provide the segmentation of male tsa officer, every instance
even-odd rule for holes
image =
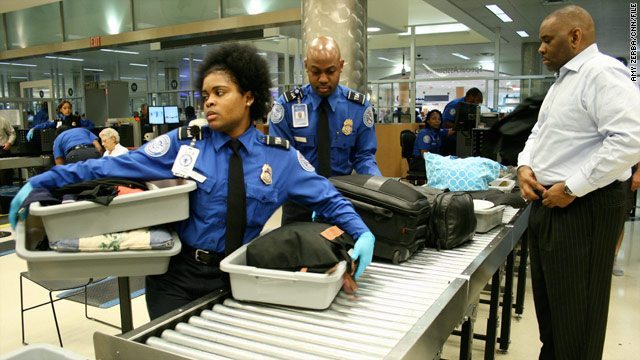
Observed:
[[[297,88],[281,95],[275,103],[270,114],[270,134],[287,139],[313,164],[319,174],[326,177],[351,174],[353,170],[360,174],[381,175],[375,159],[377,145],[374,124],[373,110],[365,96],[339,84],[340,76],[344,63],[337,43],[332,37],[320,36],[310,43],[304,63],[310,83],[301,88]],[[311,211],[293,202],[286,202],[283,208],[282,224],[298,221],[311,221]]]
[[[457,108],[459,103],[464,102],[478,105],[483,102],[483,93],[477,88],[473,87],[467,91],[464,97],[454,99],[445,106],[442,117],[442,127],[448,129],[453,128],[455,121]],[[456,148],[457,136],[453,135],[446,138],[442,150],[442,155],[456,155]]]
[[[190,194],[189,217],[172,225],[182,241],[182,253],[172,258],[167,273],[146,277],[146,299],[150,317],[154,319],[226,285],[218,261],[242,243],[247,243],[258,235],[268,219],[283,202],[290,198],[308,206],[352,236],[356,241],[352,257],[359,260],[355,276],[359,277],[371,260],[375,240],[373,235],[355,212],[351,204],[339,194],[326,178],[318,175],[311,164],[285,140],[262,134],[253,125],[253,120],[260,119],[267,114],[271,83],[268,65],[252,45],[228,44],[209,54],[198,72],[197,83],[201,90],[208,127],[184,127],[160,136],[137,150],[118,157],[108,157],[62,166],[58,166],[29,180],[12,201],[10,212],[10,223],[15,227],[19,208],[26,197],[34,188],[53,188],[80,181],[106,177],[117,177],[141,180],[167,179],[175,176],[190,177],[196,181],[197,189]],[[239,199],[241,204],[238,216],[226,218],[228,213],[235,214]],[[240,189],[245,195],[232,197]],[[240,171],[240,180],[228,175],[236,175]]]

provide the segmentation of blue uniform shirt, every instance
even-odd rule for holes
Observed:
[[[442,145],[448,133],[448,129],[436,129],[429,127],[420,131],[417,136],[414,144],[413,155],[416,157],[421,157],[421,150],[425,150],[432,153],[439,154],[441,153]]]
[[[36,113],[33,119],[33,126],[36,126],[42,123],[44,123],[48,122],[49,118],[48,116],[48,112],[42,109]]]
[[[72,150],[75,146],[82,145],[93,145],[93,141],[98,139],[95,135],[85,128],[71,128],[59,134],[55,139],[53,145],[53,150],[54,158],[65,157],[68,152]]]
[[[340,84],[333,93],[327,98],[331,109],[328,112],[331,147],[331,161],[332,175],[344,175],[351,174],[354,169],[360,174],[381,175],[375,159],[377,144],[374,123],[373,109],[363,95],[353,91]],[[280,96],[274,105],[269,117],[270,121],[269,133],[281,137],[290,141],[314,166],[318,166],[317,139],[318,107],[323,99],[313,91],[312,86],[308,84],[301,89],[299,94],[296,98],[287,100],[286,94]],[[308,126],[295,127],[292,116],[295,104],[306,104],[308,116]],[[353,100],[348,99],[351,92]]]
[[[310,207],[320,215],[344,230],[356,239],[363,233],[369,231],[349,202],[340,195],[327,179],[316,174],[313,168],[296,149],[265,144],[267,137],[251,126],[239,139],[242,144],[241,154],[245,179],[247,223],[243,244],[257,237],[266,222],[279,206],[290,199]],[[232,151],[228,144],[230,136],[202,127],[202,140],[195,141],[195,147],[200,150],[193,169],[206,178],[202,183],[196,181],[197,189],[190,193],[189,215],[187,219],[173,224],[182,242],[194,248],[224,252],[228,183],[227,178],[229,161]],[[56,167],[29,180],[33,188],[53,188],[80,181],[106,177],[119,177],[138,180],[153,180],[174,178],[171,169],[181,145],[190,145],[191,139],[179,140],[177,129],[150,141],[139,149],[117,157],[108,157]],[[264,174],[266,169],[271,171],[270,182]]]
[[[442,114],[442,124],[449,123],[453,124],[455,122],[456,112],[457,105],[461,102],[464,102],[464,97],[462,97],[453,100],[446,105]]]
[[[74,126],[79,126],[89,129],[87,130],[91,130],[96,127],[93,122],[87,119],[82,119],[76,116],[74,120],[79,122],[74,125],[64,123],[67,117],[60,116],[57,120],[53,121],[47,121],[34,126],[34,129],[44,130],[42,129],[56,128],[61,125]]]

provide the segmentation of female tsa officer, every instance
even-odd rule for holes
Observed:
[[[326,178],[319,176],[305,158],[284,140],[264,135],[253,126],[253,120],[262,119],[267,113],[271,83],[267,63],[252,46],[233,44],[224,46],[210,53],[198,72],[197,84],[201,90],[208,127],[181,128],[160,136],[137,150],[118,157],[107,157],[56,167],[30,179],[13,200],[10,211],[10,222],[15,228],[19,208],[26,197],[34,188],[53,188],[80,181],[106,177],[119,177],[140,180],[167,179],[175,175],[194,178],[198,189],[190,194],[190,215],[188,219],[174,224],[183,245],[182,254],[172,257],[167,274],[146,277],[146,297],[150,318],[154,319],[225,285],[218,263],[224,257],[226,244],[246,243],[257,236],[272,213],[289,198],[306,205],[350,234],[356,241],[352,257],[359,260],[355,276],[359,277],[371,260],[375,240],[373,235],[355,212],[351,204],[339,194]],[[246,194],[239,200],[244,209],[239,216],[226,219],[227,213],[235,213],[238,197],[227,196],[243,187]],[[244,181],[228,180],[228,175],[236,174],[241,171]],[[241,162],[238,169],[238,152]],[[238,238],[226,235],[239,234]],[[238,231],[238,222],[243,230]],[[184,161],[187,157],[195,161]]]

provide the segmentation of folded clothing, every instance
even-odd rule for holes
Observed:
[[[169,249],[173,247],[173,236],[166,228],[145,228],[80,238],[64,239],[49,242],[49,247],[54,250],[61,252],[106,252],[130,250],[158,250]]]

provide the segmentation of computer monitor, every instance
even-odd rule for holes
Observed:
[[[178,124],[179,122],[179,115],[178,106],[164,106],[164,119],[166,124]]]
[[[479,111],[479,105],[463,102],[457,104],[454,127],[454,130],[459,131],[469,131],[474,128],[476,128],[480,116]]]
[[[149,120],[149,124],[154,125],[161,125],[165,123],[164,118],[164,108],[161,106],[149,106],[148,109]]]

